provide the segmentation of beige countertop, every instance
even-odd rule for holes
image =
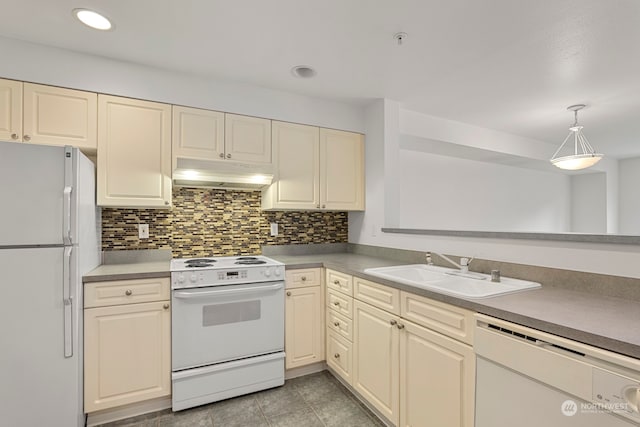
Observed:
[[[363,271],[368,268],[402,264],[406,263],[388,259],[350,253],[342,252],[311,255],[268,255],[285,264],[287,269],[326,267],[451,304],[577,341],[640,359],[640,302],[632,300],[545,286],[540,289],[484,299],[466,299],[442,294],[367,275]],[[170,261],[155,261],[134,263],[102,265],[85,275],[84,282],[88,282],[170,276]]]
[[[281,256],[277,255],[270,257],[286,264],[287,269],[319,267],[326,267],[451,304],[577,341],[640,359],[640,302],[631,300],[545,286],[539,289],[484,299],[467,299],[450,296],[374,277],[363,273],[366,268],[403,264],[397,261],[349,253],[336,253],[330,254]]]

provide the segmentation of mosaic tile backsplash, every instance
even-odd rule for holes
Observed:
[[[106,251],[145,249],[171,249],[174,257],[222,256],[260,254],[261,245],[303,244],[310,243],[346,243],[348,239],[348,218],[346,212],[280,211],[261,211],[261,192],[218,190],[214,189],[174,188],[172,210],[148,209],[124,209],[102,208],[102,249]],[[149,239],[138,239],[138,223],[149,224]],[[270,222],[278,223],[279,236],[270,236]]]

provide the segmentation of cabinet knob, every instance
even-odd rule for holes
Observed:
[[[306,281],[306,276],[302,276],[301,279],[301,281]]]
[[[291,292],[289,290],[286,294],[287,296],[291,296]]]
[[[339,359],[340,355],[339,353],[335,353],[334,356],[335,359]]]
[[[30,141],[31,137],[28,135],[24,135],[23,139],[25,140],[23,141]]]
[[[132,291],[130,290],[126,290],[125,293],[126,296],[130,296],[132,295]]]
[[[220,153],[219,156],[220,158],[224,158],[224,153]]]
[[[338,280],[334,280],[333,284],[334,283],[336,285],[341,286],[340,281]]]
[[[339,306],[340,304],[340,302],[339,301],[335,301],[333,304],[336,306]]]
[[[165,201],[164,203],[165,205],[169,205],[169,201]]]
[[[326,206],[324,203],[322,206],[323,210]]]
[[[17,140],[18,139],[18,135],[16,133],[12,133],[11,136],[11,137],[13,140]]]
[[[232,157],[231,154],[227,154],[226,157],[228,159],[230,159]]]
[[[340,324],[340,323],[336,321],[335,323],[334,321],[334,326],[338,327]]]
[[[315,206],[317,207],[315,208],[318,208],[319,210],[320,206],[319,204]]]
[[[400,330],[404,329],[405,327],[406,326],[400,323],[398,325],[397,323],[397,328]]]
[[[392,326],[397,324],[397,321],[392,319],[391,321],[390,319],[390,325],[392,325]]]
[[[166,302],[163,306],[163,307],[165,310],[169,309],[170,305],[167,303]]]

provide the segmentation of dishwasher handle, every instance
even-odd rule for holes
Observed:
[[[184,291],[173,291],[173,297],[180,299],[199,299],[203,298],[250,293],[262,293],[284,289],[284,284],[281,282],[273,285],[245,287],[232,289],[220,289],[204,291],[196,291],[192,292]]]

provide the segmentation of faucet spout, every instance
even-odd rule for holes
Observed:
[[[438,256],[453,266],[458,269],[463,273],[469,273],[469,264],[473,261],[474,257],[469,258],[465,257],[460,258],[460,262],[459,264],[454,261],[448,257],[446,255],[434,252],[426,252],[426,260],[428,265],[433,265],[432,257],[432,253]]]

